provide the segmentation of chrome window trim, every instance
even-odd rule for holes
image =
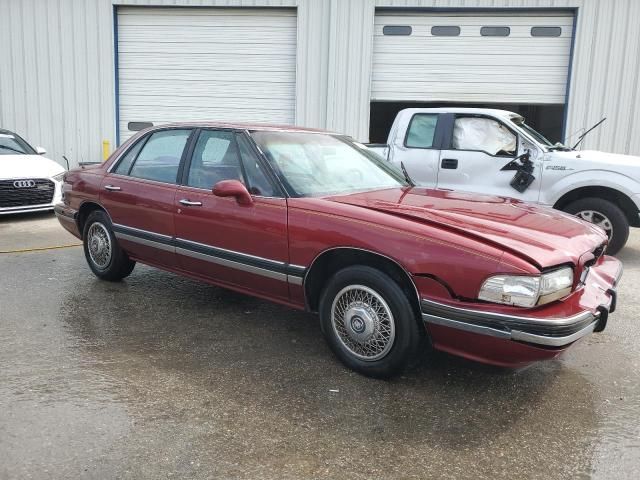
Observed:
[[[178,184],[177,186],[181,188],[184,188],[197,190],[203,192],[207,192],[213,195],[213,185],[211,189],[207,189],[199,187],[195,187],[184,184]],[[286,198],[284,197],[274,197],[251,194],[250,192],[251,197],[255,199],[268,199],[283,200]]]

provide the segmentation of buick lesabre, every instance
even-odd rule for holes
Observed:
[[[408,175],[343,135],[297,128],[231,124],[189,123],[150,127],[131,138],[103,164],[71,171],[64,176],[63,201],[54,208],[61,225],[83,241],[88,266],[101,279],[115,281],[130,275],[137,261],[213,284],[319,314],[322,332],[331,348],[345,365],[368,376],[389,377],[401,371],[422,349],[429,347],[498,366],[517,367],[557,356],[586,335],[603,330],[616,306],[616,286],[621,274],[621,262],[605,254],[608,238],[599,227],[552,209],[505,198],[415,187]]]

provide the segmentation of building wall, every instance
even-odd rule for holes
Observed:
[[[346,132],[360,140],[368,140],[373,19],[377,8],[578,8],[578,15],[569,102],[567,132],[571,133],[606,116],[608,121],[585,142],[584,147],[640,155],[640,2],[633,0],[244,0],[0,0],[0,116],[0,126],[18,131],[31,142],[48,148],[51,157],[63,164],[62,155],[66,154],[73,163],[101,159],[103,139],[115,144],[115,123],[113,5],[141,5],[247,7],[298,7],[298,26],[296,124]]]
[[[0,126],[16,131],[33,144],[45,147],[49,156],[64,165],[63,153],[74,163],[100,159],[102,139],[114,140],[114,85],[113,62],[112,7],[109,1],[55,0],[0,0],[0,108]]]

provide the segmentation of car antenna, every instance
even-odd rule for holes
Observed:
[[[416,185],[409,175],[405,167],[403,162],[401,160],[400,164],[402,171],[406,181],[408,182],[411,187],[415,187]]]
[[[65,155],[62,155],[62,156],[66,163],[67,167],[67,171],[70,170],[70,163],[68,159]]]
[[[608,117],[603,117],[600,121],[587,130],[579,137],[577,143],[571,148],[575,150],[577,146],[581,143],[586,136],[588,134],[604,122],[607,118]]]

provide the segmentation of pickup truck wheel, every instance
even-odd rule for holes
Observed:
[[[629,234],[629,223],[627,218],[623,211],[616,205],[608,200],[593,197],[577,200],[566,206],[563,210],[568,213],[573,214],[584,220],[588,221],[597,225],[604,229],[609,238],[609,244],[607,249],[607,253],[614,255],[626,244]]]
[[[113,232],[109,218],[104,211],[96,210],[89,215],[85,223],[83,234],[83,246],[86,259],[89,266],[94,274],[99,278],[110,281],[118,281],[128,276],[133,270],[135,264],[120,247]]]
[[[420,330],[414,311],[400,286],[391,278],[379,270],[364,266],[352,266],[339,271],[329,281],[320,299],[320,311],[321,329],[331,348],[341,361],[351,369],[368,376],[380,378],[387,378],[400,373],[413,358],[424,335],[424,330]]]

